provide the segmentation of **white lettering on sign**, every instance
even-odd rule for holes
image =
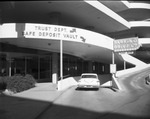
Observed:
[[[133,38],[122,39],[118,40],[114,40],[114,51],[117,52],[131,51],[137,50],[140,46],[138,42],[138,38],[137,37],[133,37]]]

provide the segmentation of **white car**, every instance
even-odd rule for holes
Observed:
[[[81,76],[80,80],[78,82],[78,88],[95,88],[99,89],[100,85],[100,80],[98,79],[98,75],[94,73],[83,73]]]

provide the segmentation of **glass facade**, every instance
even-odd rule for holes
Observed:
[[[33,75],[35,79],[37,79],[38,82],[52,82],[52,55],[44,55],[26,56],[24,53],[24,56],[7,58],[7,55],[3,54],[0,54],[0,75],[3,76],[11,76],[15,74],[29,74]],[[64,78],[72,76],[79,76],[83,73],[92,72],[99,74],[105,74],[109,73],[109,64],[105,64],[98,62],[93,62],[81,59],[81,58],[65,54],[63,54],[63,76]],[[58,80],[60,76],[60,57],[59,53],[57,53],[58,57]]]

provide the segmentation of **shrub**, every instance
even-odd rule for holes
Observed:
[[[7,88],[10,92],[11,91],[15,93],[24,91],[29,89],[35,87],[36,82],[32,75],[30,75],[28,74],[24,76],[20,75],[15,75],[9,78],[8,77],[7,84]]]
[[[7,85],[7,78],[5,77],[0,77],[0,90],[5,90]]]
[[[28,74],[26,74],[24,78],[28,79],[26,80],[28,84],[30,84],[31,87],[34,87],[36,83],[36,81],[32,75]]]

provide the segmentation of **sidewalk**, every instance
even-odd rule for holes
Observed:
[[[33,88],[29,90],[19,93],[15,94],[10,94],[6,92],[5,92],[2,94],[0,94],[0,119],[35,119],[43,110],[49,106],[53,105],[51,104],[65,91],[57,91],[56,88],[57,88],[56,85],[55,85],[51,83],[38,83],[35,88]]]

